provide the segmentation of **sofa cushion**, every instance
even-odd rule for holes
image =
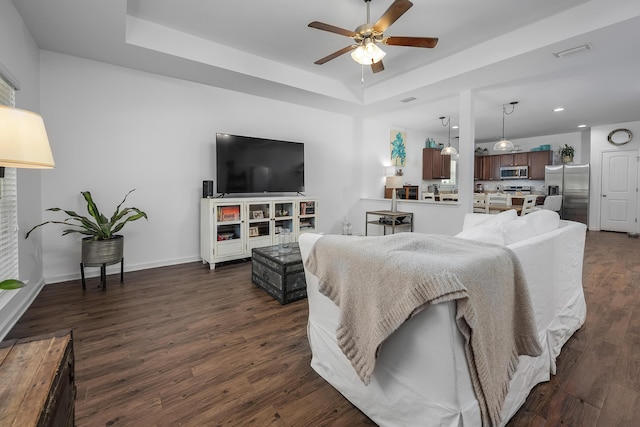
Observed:
[[[503,224],[502,223],[500,227],[503,233],[503,237],[506,245],[509,245],[533,237],[537,235],[535,231],[532,226],[528,224],[526,217],[521,217],[513,221],[510,221]]]
[[[504,235],[505,244],[508,245],[537,236],[548,232],[557,229],[559,225],[559,216],[556,212],[547,210],[535,211],[522,217],[518,217],[517,220],[506,222],[499,225],[502,230]]]
[[[496,215],[486,215],[490,217],[477,223],[476,225],[466,228],[460,233],[456,237],[501,245],[508,245],[522,241],[553,230],[557,229],[559,225],[559,216],[555,211],[543,210],[535,211],[522,217],[518,216],[515,210],[509,210]]]
[[[457,234],[456,237],[471,240],[500,245],[505,245],[504,233],[499,223],[491,223],[487,224],[483,224],[468,228]]]
[[[476,226],[497,225],[503,224],[517,219],[518,217],[516,210],[508,210],[500,213],[496,215],[487,215],[488,218],[476,224]]]
[[[548,210],[539,210],[528,214],[524,216],[528,224],[535,230],[535,234],[538,235],[557,229],[559,225],[560,218],[558,213],[554,211]]]
[[[510,223],[518,218],[517,214],[515,210],[508,210],[495,215],[486,215],[487,219],[482,220],[473,226],[463,229],[463,231],[457,234],[455,237],[500,245],[505,245],[504,230],[503,228],[505,224]]]

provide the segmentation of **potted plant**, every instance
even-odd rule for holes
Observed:
[[[565,143],[564,147],[560,147],[559,152],[560,155],[563,163],[569,163],[573,162],[574,153],[575,153],[574,147],[571,146]]]
[[[82,216],[73,211],[56,208],[49,208],[48,211],[62,211],[70,216],[63,221],[47,221],[34,227],[26,233],[26,239],[37,228],[49,223],[66,225],[70,227],[63,230],[62,235],[77,233],[87,236],[82,239],[82,263],[86,266],[102,266],[120,262],[123,256],[124,236],[116,234],[129,222],[143,218],[148,219],[146,213],[134,207],[122,207],[128,196],[134,190],[130,190],[109,219],[100,212],[93,200],[90,191],[81,192],[87,204],[87,210],[90,216]]]

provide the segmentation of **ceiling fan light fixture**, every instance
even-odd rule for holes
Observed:
[[[360,64],[365,65],[370,65],[378,62],[383,59],[386,54],[383,50],[378,47],[375,43],[370,40],[366,40],[364,44],[357,47],[351,54],[352,59]]]

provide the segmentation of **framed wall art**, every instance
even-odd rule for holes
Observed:
[[[406,166],[406,133],[402,131],[396,130],[391,130],[390,135],[390,144],[391,162],[392,166]]]

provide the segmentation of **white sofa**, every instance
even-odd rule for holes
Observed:
[[[456,303],[452,301],[429,306],[408,320],[384,342],[380,349],[370,384],[364,385],[338,346],[335,334],[339,318],[339,309],[333,302],[318,291],[318,279],[305,269],[309,309],[308,336],[312,352],[311,367],[351,402],[380,426],[481,426],[480,407],[474,394],[464,351],[464,339],[455,323]],[[560,220],[556,213],[551,211],[538,211],[523,217],[516,217],[514,210],[495,215],[468,213],[459,237],[506,245],[515,252],[523,268],[529,288],[539,340],[544,350],[539,357],[520,356],[517,369],[509,385],[509,390],[501,412],[503,425],[513,416],[536,384],[549,380],[556,367],[555,361],[565,342],[584,323],[586,312],[582,283],[583,257],[586,227],[580,223]],[[323,236],[316,234],[303,234],[299,240],[303,261],[307,259],[313,244]]]

